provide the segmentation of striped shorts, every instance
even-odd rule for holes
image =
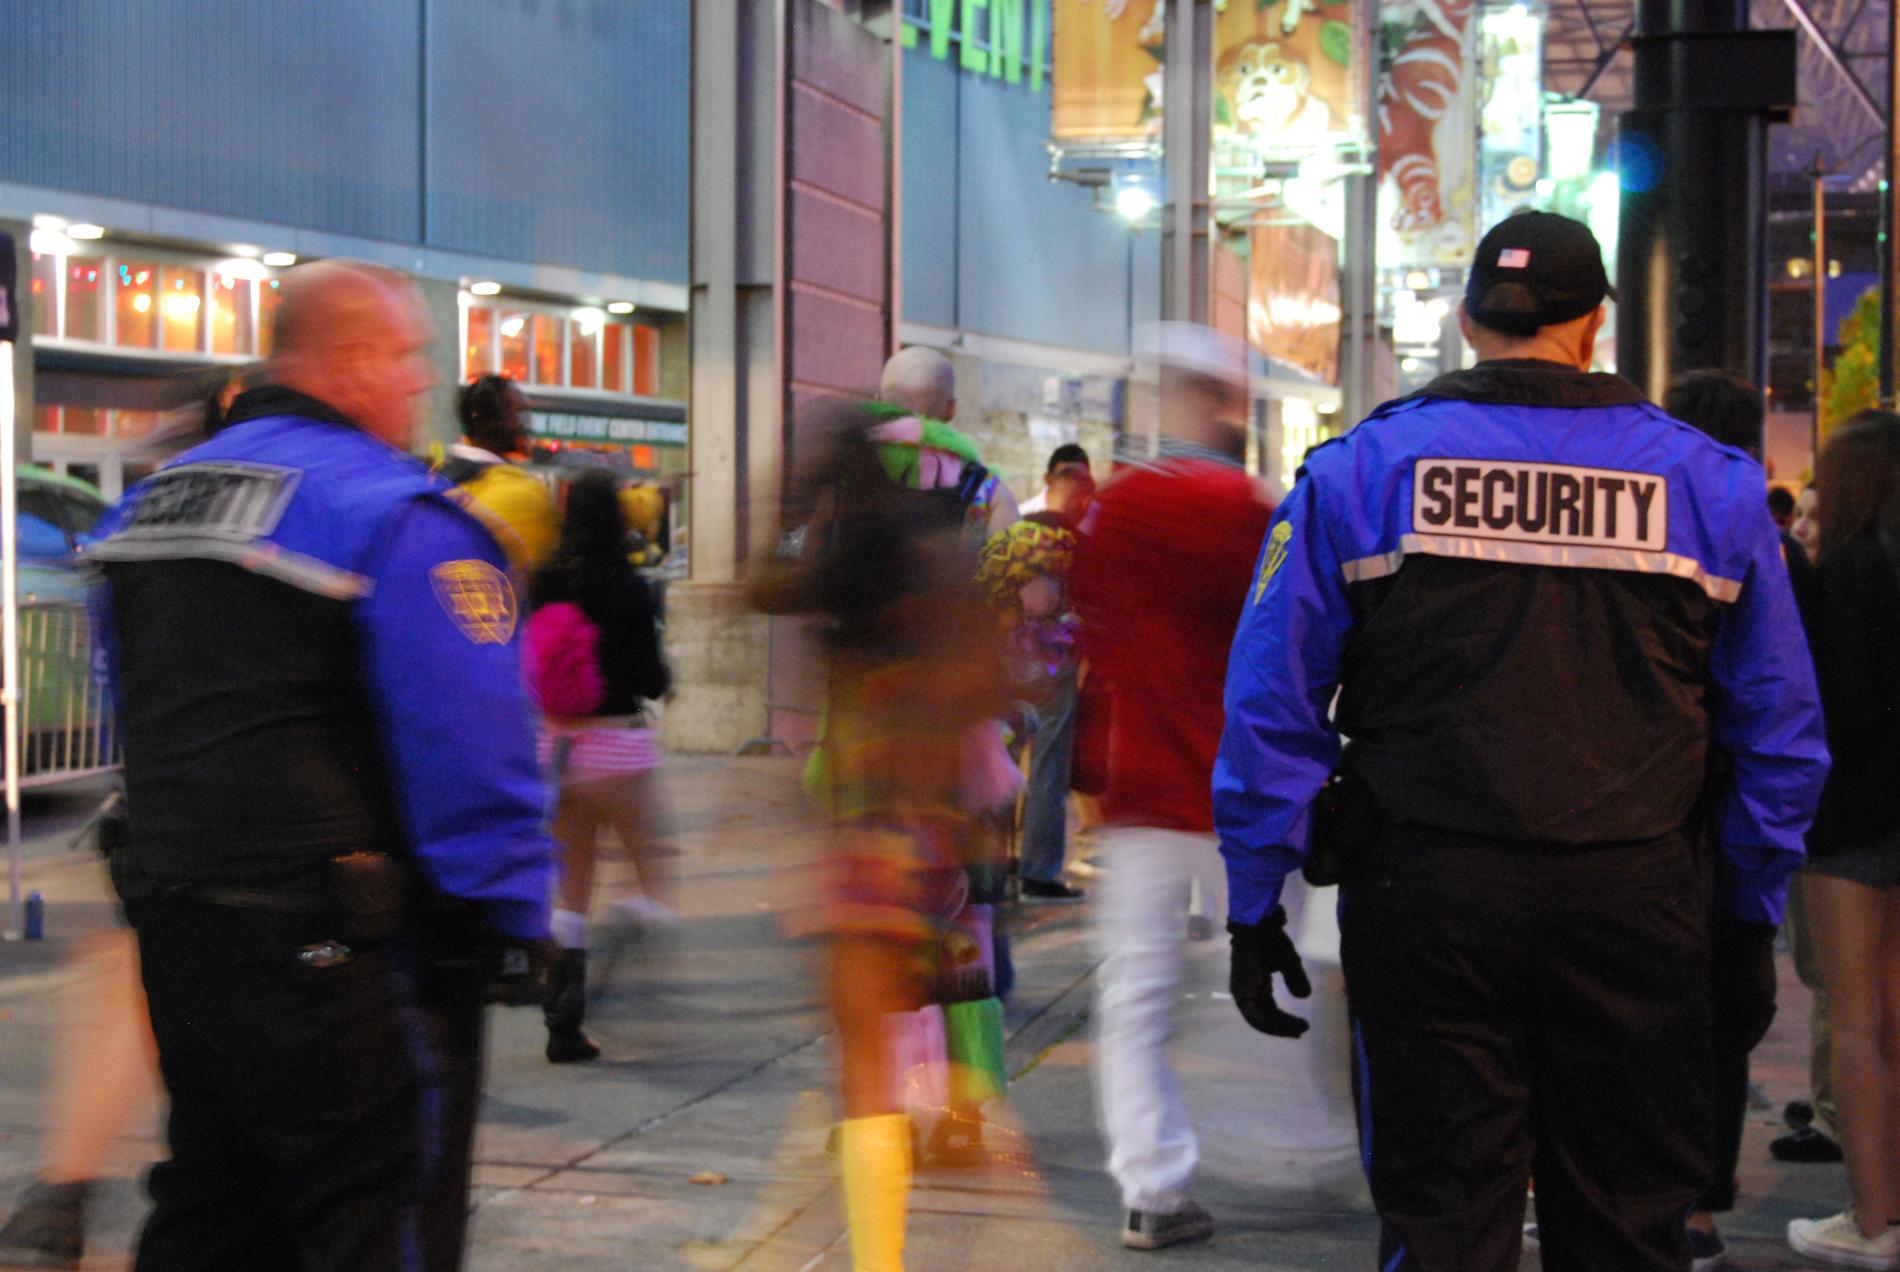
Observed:
[[[659,746],[651,728],[642,727],[543,724],[538,737],[538,752],[543,771],[550,771],[559,785],[635,775],[656,769],[659,761]]]

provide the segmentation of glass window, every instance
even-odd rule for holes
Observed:
[[[30,304],[32,308],[32,331],[35,336],[55,336],[57,286],[60,272],[60,258],[51,255],[32,253],[32,275],[30,285]]]
[[[538,384],[561,385],[561,346],[564,319],[538,314],[533,317],[534,343],[534,382]]]
[[[521,311],[505,312],[500,320],[501,352],[500,374],[519,382],[526,382],[528,378],[528,326],[530,315]]]
[[[104,339],[102,292],[109,263],[99,258],[72,257],[65,260],[65,306],[63,334],[66,338],[98,341]]]
[[[626,323],[608,322],[602,332],[602,376],[601,387],[609,391],[623,393],[628,391],[626,364],[627,337],[629,329]]]
[[[152,411],[119,409],[111,412],[110,431],[111,435],[118,438],[138,438],[150,434],[157,426],[158,414]]]
[[[120,345],[138,348],[157,348],[157,267],[150,263],[120,261],[116,263],[117,277],[117,298],[115,307],[116,341]]]
[[[56,433],[60,431],[60,407],[51,405],[40,404],[36,406],[34,430],[40,433]]]
[[[204,274],[200,271],[169,265],[161,269],[161,312],[162,346],[166,350],[199,352],[203,348],[202,327],[204,296]]]
[[[593,389],[599,387],[598,351],[600,342],[600,329],[598,325],[575,320],[570,323],[569,387]]]
[[[465,380],[472,380],[482,375],[489,374],[494,370],[492,348],[496,312],[490,307],[471,305],[466,311],[467,342],[463,368]]]
[[[104,436],[106,423],[105,412],[101,409],[68,405],[62,408],[62,433],[95,436]]]
[[[211,319],[211,351],[217,354],[248,355],[255,349],[253,282],[217,272],[210,279]]]
[[[21,556],[42,559],[62,559],[70,553],[71,545],[60,525],[57,500],[51,491],[36,484],[20,483],[17,492],[17,547]]]
[[[633,393],[654,397],[657,391],[658,332],[655,328],[636,325],[633,329]]]
[[[269,356],[272,346],[274,314],[281,299],[280,280],[272,278],[258,284],[258,355]]]

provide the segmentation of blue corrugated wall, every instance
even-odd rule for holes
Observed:
[[[686,281],[690,0],[110,0],[10,0],[0,8],[0,179],[332,232],[675,282]]]
[[[1137,321],[1154,317],[1158,307],[1159,231],[1134,234],[1114,212],[1096,210],[1091,191],[1047,179],[1050,94],[958,70],[954,45],[947,62],[931,57],[927,37],[905,55],[904,82],[902,297],[904,320],[1041,343],[1114,353],[1126,352],[1131,308]]]

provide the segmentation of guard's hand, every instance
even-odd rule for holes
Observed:
[[[1301,1000],[1311,995],[1311,985],[1294,945],[1285,930],[1286,915],[1283,907],[1276,906],[1257,924],[1247,925],[1230,922],[1231,950],[1230,991],[1244,1019],[1257,1031],[1277,1037],[1298,1038],[1310,1027],[1308,1021],[1283,1011],[1274,997],[1273,975],[1281,975],[1289,992]]]

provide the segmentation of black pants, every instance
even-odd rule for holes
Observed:
[[[1711,994],[1713,1083],[1711,1093],[1713,1160],[1711,1173],[1695,1208],[1719,1213],[1733,1209],[1736,1201],[1735,1177],[1747,1112],[1750,1054],[1767,1034],[1775,1016],[1777,987],[1772,946],[1712,916]]]
[[[1694,865],[1687,840],[1581,849],[1486,842],[1397,826],[1352,869],[1342,896],[1343,963],[1354,1030],[1355,1087],[1367,1174],[1383,1224],[1380,1272],[1513,1272],[1518,1267],[1526,1191],[1533,1174],[1546,1272],[1686,1272],[1690,1265],[1683,1222],[1709,1176],[1709,953]]]
[[[153,1168],[148,1184],[155,1205],[139,1241],[136,1272],[451,1272],[461,1261],[473,1125],[480,1082],[481,986],[474,967],[432,962],[419,939],[403,934],[328,968],[298,959],[298,953],[333,936],[324,920],[170,899],[145,899],[126,907],[139,936],[143,975],[168,1096],[170,1159]]]

